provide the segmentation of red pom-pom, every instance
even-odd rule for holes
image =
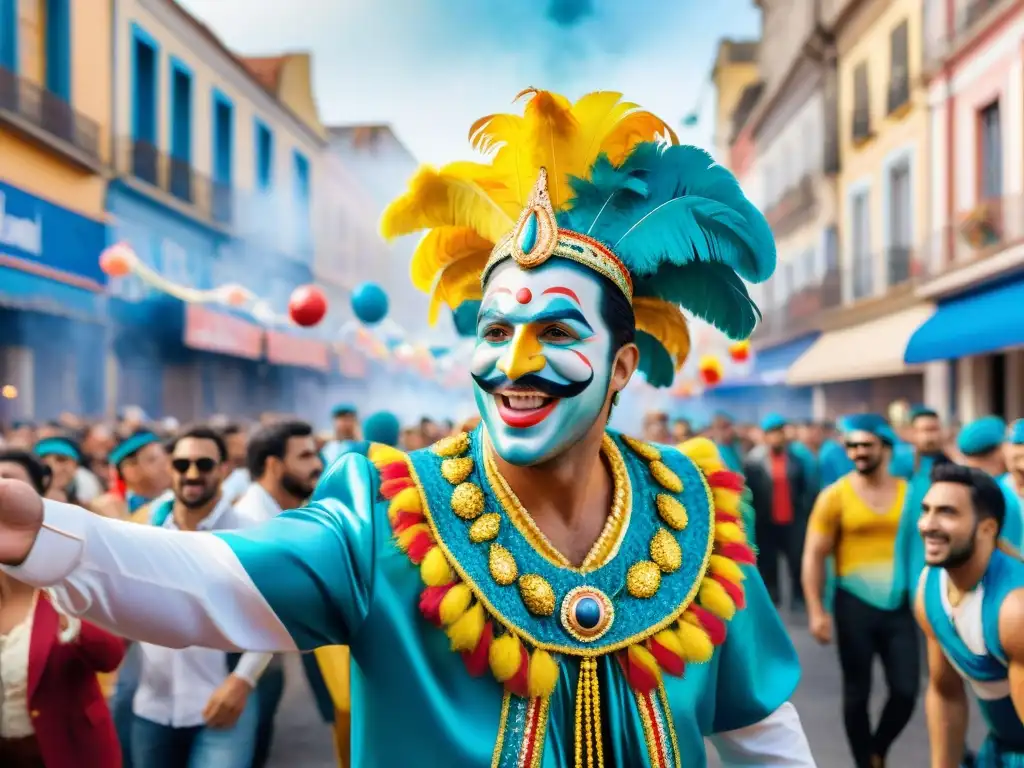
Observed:
[[[441,602],[447,593],[455,584],[448,584],[441,586],[427,586],[421,593],[419,607],[422,614],[428,621],[436,626],[441,626],[440,609]]]
[[[393,533],[397,534],[414,525],[425,522],[425,518],[421,513],[401,510],[394,517],[392,524],[392,529]]]
[[[391,499],[398,495],[399,492],[408,488],[414,487],[414,481],[408,477],[401,477],[392,479],[382,480],[380,488],[381,495],[386,499]]]
[[[756,558],[753,551],[747,545],[736,542],[719,543],[716,547],[715,553],[741,564],[752,565],[756,564]]]
[[[673,676],[680,677],[684,674],[685,668],[685,661],[679,656],[658,643],[654,637],[649,642],[649,649],[663,671],[668,674]]]
[[[430,550],[435,546],[432,538],[428,532],[424,531],[415,536],[408,546],[407,555],[412,563],[419,565]]]
[[[484,625],[483,631],[475,649],[470,652],[463,652],[462,656],[464,664],[469,674],[475,677],[481,676],[489,670],[489,650],[493,637],[493,628],[491,622],[487,621]]]
[[[708,474],[707,479],[710,486],[730,490],[737,492],[742,492],[744,488],[744,482],[742,476],[737,473],[726,470],[719,470]]]
[[[726,622],[700,606],[696,604],[691,604],[688,610],[697,620],[700,625],[708,635],[711,641],[714,646],[720,646],[725,642],[727,635],[727,626]]]
[[[738,609],[745,608],[745,596],[743,588],[723,577],[714,574],[710,577],[715,581],[720,584],[735,604]]]

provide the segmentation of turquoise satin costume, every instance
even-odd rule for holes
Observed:
[[[1024,507],[1015,487],[1012,477],[1007,473],[997,479],[998,483],[1006,501],[1006,512],[1000,536],[1018,551],[1024,546]]]
[[[666,668],[655,693],[640,695],[634,683],[645,671],[631,662],[651,655],[625,644],[643,636],[654,649],[660,636],[651,629],[683,611],[713,605],[702,556],[725,531],[710,502],[717,482],[733,483],[728,472],[705,472],[676,449],[639,443],[610,432],[605,454],[624,468],[615,485],[628,490],[627,514],[613,554],[589,573],[552,565],[510,516],[488,473],[481,429],[407,456],[408,476],[396,476],[398,450],[381,466],[360,455],[347,455],[327,470],[308,508],[286,512],[258,529],[215,534],[227,542],[300,649],[347,643],[352,652],[353,765],[358,766],[455,765],[468,768],[525,764],[553,768],[573,768],[580,671],[594,658],[605,765],[705,767],[704,736],[758,723],[789,699],[799,681],[799,660],[754,568],[743,564],[746,607],[735,612],[723,641],[706,663],[687,662],[680,677]],[[472,676],[446,632],[426,619],[428,553],[419,569],[410,561],[415,544],[402,548],[403,534],[394,535],[407,493],[418,495],[436,541],[451,567],[470,587],[475,603],[462,617],[485,605],[495,633],[515,634],[527,646],[556,647],[557,681],[549,697],[520,696],[498,683],[491,642],[491,671]],[[594,588],[609,598],[616,611],[605,635],[587,643],[573,638],[563,615],[537,612],[524,589],[497,582],[492,561],[496,544],[516,560],[519,574],[533,574],[548,583],[565,608],[573,588]],[[635,564],[654,556],[652,533],[667,531],[668,519],[684,526],[670,534],[682,549],[677,569],[664,571],[657,591],[645,599],[633,596]],[[479,522],[499,520],[490,546],[469,534],[469,506]],[[541,737],[528,755],[524,738],[540,722]],[[710,560],[712,569],[724,565],[719,553]],[[389,504],[383,497],[401,486]],[[685,520],[670,513],[685,508]]]
[[[937,640],[950,662],[966,680],[986,684],[1002,682],[1008,679],[1008,664],[999,635],[998,619],[1000,606],[1008,593],[1024,587],[1024,563],[996,549],[981,583],[983,590],[981,616],[983,635],[987,653],[983,655],[974,654],[962,640],[943,605],[941,569],[930,568],[926,571],[924,590],[924,606],[927,618]],[[986,699],[976,696],[978,705],[989,728],[989,735],[975,763],[977,768],[1024,768],[1024,726],[1008,694],[998,699]]]

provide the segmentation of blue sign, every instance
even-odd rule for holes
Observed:
[[[38,265],[44,269],[87,280],[104,287],[108,280],[99,267],[99,257],[105,245],[105,225],[35,196],[0,181],[0,256]],[[60,282],[60,274],[48,275]]]

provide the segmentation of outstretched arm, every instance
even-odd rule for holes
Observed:
[[[373,503],[377,493],[376,473],[365,457],[351,456],[335,465],[324,477],[309,508],[285,513],[266,524],[241,531],[215,534],[179,532],[103,518],[66,504],[46,501],[43,526],[27,558],[19,566],[5,568],[15,579],[49,589],[64,609],[129,638],[170,647],[202,646],[226,650],[269,651],[309,650],[323,644],[344,644],[359,625],[368,610],[374,560]]]
[[[922,575],[915,600],[915,616],[926,637],[929,682],[925,698],[925,706],[931,752],[931,768],[957,768],[961,763],[965,748],[968,719],[968,705],[964,682],[946,657],[936,639],[924,609],[923,598],[924,575]]]

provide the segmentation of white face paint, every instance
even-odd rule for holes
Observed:
[[[553,458],[580,440],[599,416],[605,402],[612,369],[611,334],[601,315],[602,285],[598,277],[583,268],[556,257],[537,269],[525,270],[510,260],[495,269],[487,286],[478,317],[476,346],[471,364],[477,405],[495,448],[505,461],[518,465],[531,465]]]

